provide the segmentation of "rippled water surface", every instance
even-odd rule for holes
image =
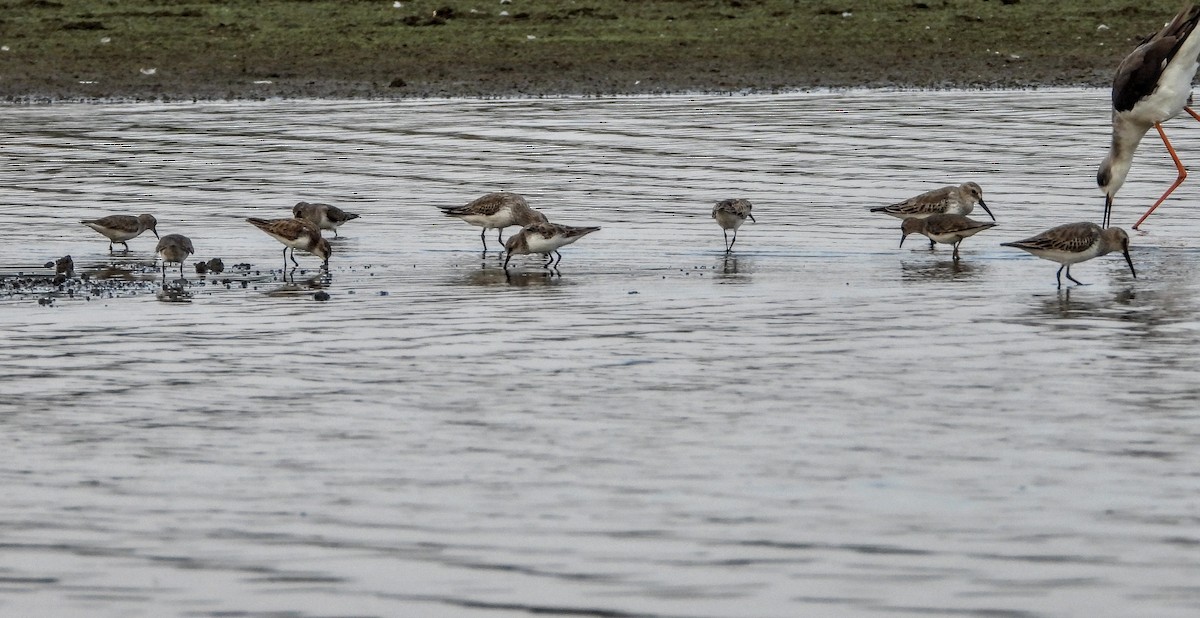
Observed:
[[[1137,280],[1116,255],[1075,266],[1072,274],[1091,285],[1055,290],[1055,265],[998,245],[1064,222],[1099,219],[1102,207],[1093,174],[1108,144],[1107,92],[1053,90],[1024,92],[861,92],[735,97],[5,107],[0,125],[0,276],[0,445],[0,614],[7,616],[932,616],[1195,616],[1200,610],[1200,288],[1200,180],[1185,184],[1133,240]],[[507,279],[498,252],[481,255],[478,230],[437,211],[501,188],[522,193],[554,221],[604,228],[562,252],[561,276],[546,276],[536,256],[517,258]],[[898,248],[899,222],[866,209],[966,179],[979,182],[1000,225],[964,242],[961,263],[919,241]],[[149,234],[116,255],[78,219],[145,211],[158,216],[160,232],[191,236],[199,257],[251,268],[205,280],[187,265],[189,302],[162,302]],[[343,227],[325,280],[307,254],[294,274],[281,273],[281,246],[243,219],[284,217],[298,200],[331,202],[363,216]],[[1161,143],[1149,136],[1117,203],[1115,221],[1127,228],[1175,176]],[[11,289],[15,273],[53,274],[42,265],[68,253],[92,281],[46,306],[46,289]],[[728,258],[709,209],[727,196],[752,199],[755,214]],[[1167,125],[1184,160],[1200,161],[1200,130],[1182,118]]]

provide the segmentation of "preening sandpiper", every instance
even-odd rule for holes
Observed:
[[[302,201],[293,206],[293,213],[295,218],[308,220],[322,230],[333,230],[336,238],[338,235],[337,228],[349,221],[360,217],[360,215],[346,212],[336,206],[320,203],[310,203]]]

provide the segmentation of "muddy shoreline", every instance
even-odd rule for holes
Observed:
[[[1116,1],[1038,3],[1018,0],[978,0],[846,2],[841,6],[783,0],[649,0],[639,3],[553,2],[549,0],[467,1],[230,1],[183,0],[166,7],[151,0],[133,0],[116,5],[100,1],[0,0],[0,100],[9,102],[250,100],[286,98],[397,99],[432,97],[516,97],[791,91],[828,88],[967,89],[1032,88],[1043,86],[1108,86],[1118,61],[1174,12],[1177,3]]]

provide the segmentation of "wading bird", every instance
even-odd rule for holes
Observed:
[[[1138,145],[1150,128],[1155,128],[1175,163],[1178,173],[1176,180],[1132,227],[1136,229],[1187,178],[1187,172],[1160,124],[1184,111],[1199,121],[1200,116],[1189,107],[1192,81],[1200,65],[1200,35],[1195,28],[1200,21],[1200,6],[1192,5],[1183,9],[1162,29],[1128,55],[1119,65],[1114,79],[1112,93],[1112,133],[1110,150],[1098,169],[1097,182],[1106,197],[1102,226],[1109,227],[1114,198],[1125,180]]]

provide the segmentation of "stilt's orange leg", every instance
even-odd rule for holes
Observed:
[[[1187,172],[1180,160],[1176,152],[1170,143],[1160,123],[1156,122],[1154,125],[1174,162],[1178,171],[1178,175],[1176,181],[1168,189],[1137,222],[1132,227],[1136,230],[1149,215],[1187,178]],[[1190,109],[1185,107],[1188,112],[1200,121],[1200,116]]]
[[[1178,186],[1188,177],[1188,170],[1184,169],[1179,157],[1175,153],[1175,149],[1171,147],[1171,143],[1166,140],[1166,133],[1163,132],[1163,126],[1158,124],[1158,122],[1154,122],[1154,128],[1157,128],[1159,136],[1163,138],[1163,143],[1166,144],[1166,151],[1170,152],[1172,160],[1175,160],[1175,168],[1181,171],[1179,176],[1175,180],[1175,184],[1170,187],[1150,208],[1137,222],[1133,224],[1133,229],[1138,229],[1142,221],[1146,221],[1146,219],[1163,201]],[[1200,121],[1200,115],[1193,109],[1184,105],[1183,110],[1195,119]]]

